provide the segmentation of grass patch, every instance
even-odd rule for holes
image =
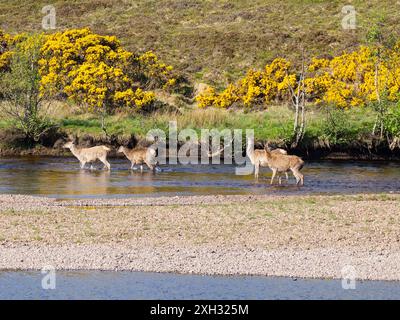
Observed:
[[[139,139],[145,138],[148,132],[153,129],[162,129],[168,138],[169,132],[169,121],[176,121],[179,131],[183,129],[194,129],[200,138],[202,129],[215,129],[221,131],[225,129],[242,129],[244,133],[246,129],[254,129],[255,139],[259,141],[271,141],[283,146],[292,139],[294,112],[286,106],[281,106],[272,106],[263,111],[246,112],[245,110],[237,110],[186,108],[180,113],[164,111],[157,111],[150,114],[126,114],[122,113],[106,117],[105,121],[108,134],[123,137],[128,137],[132,135]],[[333,145],[349,145],[357,140],[361,141],[371,132],[376,115],[371,108],[353,108],[349,110],[342,111],[341,118],[346,120],[346,124],[336,128],[330,123],[326,109],[309,106],[306,116],[306,131],[303,144],[311,146],[322,139]],[[101,121],[95,114],[77,114],[78,107],[74,106],[57,104],[50,114],[52,121],[58,125],[61,131],[74,135],[81,136],[88,134],[96,138],[104,137],[104,133],[101,128]],[[9,119],[3,117],[0,121],[0,130],[11,129],[15,124]]]
[[[202,129],[215,129],[219,130],[230,129],[254,129],[256,140],[290,141],[293,124],[293,111],[285,106],[274,106],[265,111],[248,113],[241,111],[214,109],[188,109],[181,114],[177,114],[165,112],[156,112],[150,115],[121,115],[110,116],[106,118],[107,131],[111,134],[120,135],[134,135],[140,138],[144,138],[149,130],[154,129],[164,130],[168,134],[169,121],[177,121],[178,130],[186,129],[194,129],[199,135]],[[69,133],[81,135],[86,133],[94,135],[102,135],[101,124],[99,119],[92,115],[70,115],[59,121],[60,127]],[[345,136],[344,142],[353,141],[356,137],[361,136],[372,128],[374,119],[374,114],[372,110],[354,110],[344,112],[352,134]],[[322,110],[311,108],[307,113],[307,139],[316,139],[327,134],[326,113]],[[12,123],[4,122],[4,128]]]

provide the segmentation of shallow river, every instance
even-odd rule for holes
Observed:
[[[356,281],[354,289],[343,290],[341,280],[298,279],[254,276],[215,276],[183,275],[156,273],[130,272],[76,271],[56,272],[55,290],[42,290],[42,281],[43,275],[39,272],[0,272],[0,299],[311,299],[400,299],[400,282],[373,281]]]
[[[319,193],[400,192],[400,163],[388,162],[370,162],[328,161],[308,162],[303,170],[305,177],[305,187],[297,189],[293,176],[288,184],[281,186],[269,186],[269,180],[271,174],[268,169],[263,169],[259,182],[255,182],[253,175],[235,175],[235,167],[231,165],[170,165],[162,166],[162,172],[153,173],[148,171],[142,173],[128,170],[130,165],[126,159],[111,159],[112,169],[111,173],[102,170],[100,165],[95,166],[95,170],[80,170],[77,160],[73,158],[24,157],[20,158],[0,158],[0,193],[41,195],[60,198],[109,197],[148,196],[179,195],[214,194],[266,194],[270,193],[289,194],[304,193],[308,194]]]
[[[391,192],[400,192],[400,163],[331,161],[308,162],[303,170],[306,185],[301,188],[295,187],[293,176],[289,185],[271,187],[269,183],[270,171],[263,169],[260,181],[256,183],[252,175],[245,176],[235,175],[235,167],[231,165],[186,165],[162,166],[162,172],[153,173],[146,171],[142,173],[129,171],[129,163],[122,159],[112,159],[112,169],[111,173],[100,170],[98,165],[95,170],[81,170],[75,158],[22,157],[22,158],[0,158],[0,193],[29,194],[63,198],[151,196],[211,194],[301,194]],[[42,275],[38,272],[11,272],[0,272],[0,299],[198,299],[400,299],[400,282],[368,281],[358,281],[355,290],[342,290],[341,280],[313,280],[284,278],[236,276],[232,277],[122,272],[79,271],[57,272],[57,285],[55,290],[43,290],[41,286]]]

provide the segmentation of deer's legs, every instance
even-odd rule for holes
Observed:
[[[304,184],[304,178],[303,174],[302,174],[299,172],[298,171],[300,181],[300,185],[303,186]]]
[[[286,182],[289,183],[289,176],[287,172],[284,172],[286,177]],[[280,173],[278,173],[279,175],[279,185],[283,184],[282,183],[282,177]]]
[[[297,184],[299,180],[296,170],[291,169],[292,172],[294,177],[295,177],[296,181],[296,185]]]
[[[158,172],[162,172],[162,169],[158,166],[158,162],[156,162],[153,166],[152,164],[153,171]]]
[[[155,166],[151,164],[147,161],[145,162],[146,164],[149,168],[151,170],[154,172],[155,168]]]
[[[277,172],[277,169],[272,169],[273,171],[270,184],[272,185]]]
[[[102,157],[99,159],[105,166],[104,168],[108,169],[106,170],[111,170],[111,166],[109,162],[107,161],[106,157]]]
[[[81,169],[84,169],[86,164],[86,162],[81,162],[80,165]]]
[[[302,174],[296,169],[291,169],[294,176],[295,176],[296,180],[296,184],[298,185],[300,184],[301,186],[304,185],[304,178],[303,174]]]
[[[255,166],[255,178],[258,179],[259,175],[259,163],[256,163]]]

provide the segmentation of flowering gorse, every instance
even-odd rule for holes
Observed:
[[[377,48],[362,46],[357,50],[352,52],[346,52],[330,59],[320,58],[313,58],[307,68],[307,76],[305,80],[305,90],[307,94],[308,101],[318,104],[334,105],[341,108],[360,106],[376,101],[384,93],[390,101],[398,101],[400,89],[400,42],[397,45],[390,49],[386,48],[382,49],[379,56],[375,52]],[[226,89],[219,93],[211,87],[197,96],[198,105],[203,108],[212,106],[223,108],[231,108],[237,101],[242,106],[246,107],[259,104],[267,105],[273,102],[284,102],[289,98],[288,91],[290,86],[295,89],[296,80],[300,76],[291,71],[291,63],[284,59],[278,57],[262,71],[249,70],[245,77],[234,84],[229,84]]]
[[[289,73],[291,65],[287,60],[280,58],[274,60],[271,64],[267,65],[263,71],[249,70],[244,78],[240,79],[236,84],[229,84],[227,88],[220,93],[216,93],[215,89],[210,88],[196,97],[199,107],[206,107],[213,106],[223,108],[228,108],[236,102],[239,102],[247,107],[255,104],[264,103],[280,100],[287,92],[290,83],[293,86],[296,81],[296,76]]]
[[[118,39],[113,36],[103,36],[92,33],[89,28],[74,30],[70,30],[49,35],[42,49],[42,59],[40,59],[41,89],[52,94],[53,96],[64,95],[76,102],[87,105],[90,111],[106,108],[109,110],[120,107],[128,107],[139,110],[155,101],[155,94],[147,89],[166,88],[175,84],[175,80],[172,75],[172,67],[160,62],[155,54],[151,52],[147,52],[142,55],[135,54],[124,49]]]

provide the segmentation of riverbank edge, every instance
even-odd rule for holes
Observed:
[[[369,138],[367,139],[360,138],[353,141],[341,144],[333,144],[320,138],[300,142],[298,146],[294,147],[286,145],[281,141],[270,140],[268,143],[273,148],[284,148],[291,154],[299,155],[305,160],[338,160],[393,161],[400,161],[400,149],[398,148],[391,150],[386,141],[380,141]],[[46,137],[35,145],[31,146],[27,145],[24,137],[14,131],[0,130],[0,157],[42,156],[43,157],[72,157],[71,153],[61,147],[65,142],[70,140],[71,136],[63,132],[57,132]],[[83,147],[90,147],[98,145],[105,145],[110,147],[109,158],[116,158],[120,157],[116,150],[122,145],[130,147],[143,146],[147,146],[151,144],[144,139],[133,135],[128,136],[122,135],[112,135],[108,137],[89,134],[78,135],[74,135],[75,143]],[[267,142],[259,140],[255,142],[256,149],[263,148]],[[179,148],[183,143],[178,143]]]
[[[358,150],[345,149],[332,149],[296,150],[289,150],[289,154],[295,154],[302,157],[305,160],[313,161],[318,160],[337,160],[360,161],[400,161],[400,154],[396,153],[389,153],[385,151],[381,153],[357,153]],[[50,148],[39,146],[38,147],[25,149],[19,148],[0,148],[0,157],[4,158],[23,157],[45,157],[68,158],[74,157],[71,153],[63,149],[57,148]],[[109,154],[109,158],[122,158],[124,157],[116,153],[117,147],[111,146],[112,150]]]
[[[1,246],[0,265],[0,271],[38,271],[50,267],[60,271],[116,271],[145,272],[226,276],[251,276],[284,277],[310,279],[346,279],[354,277],[355,280],[392,281],[400,281],[400,269],[393,267],[397,265],[400,258],[400,251],[393,251],[387,250],[373,253],[369,248],[356,247],[352,248],[323,248],[304,250],[291,249],[287,248],[274,250],[251,249],[247,248],[183,247],[162,247],[120,246],[103,244],[81,245],[74,244],[66,246],[40,245]]]

